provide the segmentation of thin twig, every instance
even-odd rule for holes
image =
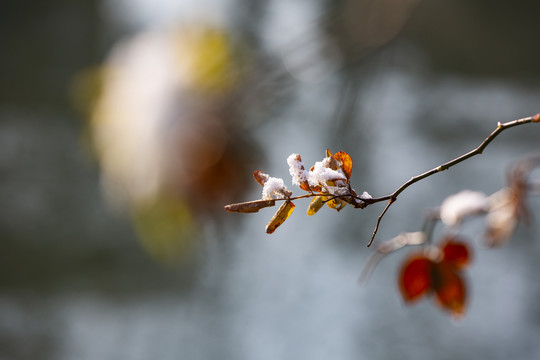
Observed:
[[[369,205],[388,200],[387,204],[379,216],[370,240],[367,246],[371,246],[379,229],[382,219],[385,215],[390,207],[397,199],[400,194],[411,185],[430,176],[448,169],[476,155],[481,154],[484,150],[494,139],[499,134],[503,131],[512,127],[529,123],[536,123],[540,122],[540,113],[532,116],[504,123],[499,122],[496,129],[476,148],[458,157],[428,171],[413,177],[399,187],[393,192],[387,195],[375,198],[360,196],[356,195],[348,183],[349,194],[333,195],[329,193],[311,193],[293,197],[288,194],[280,199],[271,199],[274,201],[289,201],[312,197],[323,196],[330,197],[325,199],[324,203],[338,198],[343,199],[349,203],[353,204],[355,208],[359,208],[363,209]],[[256,212],[263,207],[274,206],[267,204],[267,200],[257,200],[249,202],[229,205],[225,206],[226,210],[234,212]],[[358,200],[355,202],[351,199]]]
[[[426,240],[424,240],[428,243],[431,243],[434,230],[436,225],[440,219],[440,207],[436,207],[438,208],[431,209],[426,213],[423,226],[421,231],[425,234]]]
[[[448,169],[476,155],[482,154],[484,150],[494,139],[498,135],[505,130],[512,127],[529,123],[536,123],[540,122],[540,113],[533,116],[528,117],[504,123],[498,123],[496,129],[476,148],[458,157],[432,169],[423,173],[413,177],[398,188],[392,193],[378,199],[389,199],[388,203],[379,216],[371,238],[367,246],[369,247],[373,242],[379,228],[381,221],[391,204],[396,201],[398,196],[406,189],[413,184],[430,176]]]
[[[377,264],[387,255],[400,249],[406,246],[424,244],[427,240],[427,235],[422,231],[418,232],[402,233],[390,240],[383,242],[378,245],[376,251],[368,259],[359,278],[359,283],[366,283]]]
[[[380,215],[379,216],[377,220],[377,222],[372,234],[372,236],[369,243],[368,243],[367,247],[370,247],[374,240],[375,236],[377,232],[381,221],[383,217],[389,208],[395,200],[396,199],[390,199]]]
[[[283,200],[287,200],[291,201],[300,199],[305,198],[320,196],[320,194],[312,193],[308,193],[310,194],[306,194],[294,197],[279,199],[274,199],[277,201]]]

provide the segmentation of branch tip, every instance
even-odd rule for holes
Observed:
[[[389,202],[379,217],[371,238],[367,246],[369,247],[373,242],[378,230],[381,221],[386,212],[391,204],[396,200],[398,195],[410,186],[417,182],[435,174],[448,169],[476,155],[482,154],[485,148],[490,144],[492,140],[505,130],[511,127],[533,122],[540,122],[540,113],[536,114],[536,115],[525,118],[502,123],[503,122],[497,122],[497,128],[486,138],[482,142],[478,147],[454,159],[416,176],[414,176],[409,180],[403,184],[387,197],[375,199],[379,201],[388,197]],[[374,203],[375,201],[370,202]]]

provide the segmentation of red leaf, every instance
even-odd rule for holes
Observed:
[[[434,277],[433,280],[437,301],[442,308],[450,312],[453,316],[460,317],[464,315],[465,311],[465,304],[467,295],[466,286],[460,274],[456,272],[452,264],[444,261],[435,265]]]
[[[423,295],[429,292],[432,286],[432,275],[434,264],[430,259],[421,254],[414,254],[407,259],[401,269],[399,277],[399,287],[404,300],[409,303],[418,300]]]
[[[472,255],[467,244],[463,241],[458,238],[453,237],[449,237],[444,240],[441,247],[442,255],[442,261],[450,263],[458,269],[464,268],[470,264]]]

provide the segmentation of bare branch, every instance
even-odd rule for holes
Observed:
[[[368,247],[370,247],[373,242],[376,235],[381,221],[383,217],[389,208],[395,200],[396,199],[390,199],[380,215],[379,216],[377,220],[377,222],[372,234],[372,236],[367,246]]]
[[[381,221],[391,204],[396,201],[398,196],[407,188],[417,182],[435,174],[448,169],[476,155],[482,154],[485,148],[503,131],[509,128],[529,123],[536,123],[540,122],[540,113],[533,116],[528,117],[504,123],[498,123],[496,129],[476,148],[458,157],[432,169],[423,173],[413,177],[398,188],[392,193],[377,199],[390,199],[388,203],[379,216],[371,238],[367,246],[369,247],[372,243],[377,233]],[[375,201],[370,202],[375,204]]]
[[[348,203],[357,208],[363,209],[370,205],[380,202],[387,201],[387,204],[379,216],[370,240],[367,246],[371,246],[375,238],[383,218],[391,206],[397,199],[400,194],[410,186],[430,176],[448,169],[476,155],[482,154],[485,148],[503,131],[509,128],[529,123],[536,123],[540,122],[540,113],[533,116],[498,124],[496,129],[486,138],[482,142],[478,147],[458,157],[421,174],[414,176],[400,186],[393,192],[387,195],[379,197],[363,196],[365,195],[358,196],[351,187],[349,181],[350,173],[352,166],[352,161],[349,155],[343,152],[337,153],[334,157],[340,154],[339,159],[343,172],[348,175],[346,181],[346,188],[342,186],[339,193],[325,188],[321,182],[321,186],[311,187],[304,181],[300,186],[303,190],[309,191],[308,194],[292,197],[292,193],[284,190],[279,198],[266,200],[256,200],[244,203],[232,204],[225,206],[225,209],[230,212],[252,213],[257,212],[263,208],[274,206],[276,201],[284,201],[287,203],[297,199],[310,198],[322,196],[326,197],[322,203],[328,203],[337,199],[342,200],[337,204],[331,203],[333,208],[339,211]],[[265,186],[268,175],[256,170],[253,174],[256,181]],[[327,148],[326,157],[332,157],[331,152]],[[301,161],[300,155],[296,155],[296,160]],[[333,183],[335,179],[327,179]],[[305,171],[302,164],[301,171]],[[314,212],[310,214],[308,209],[308,215],[313,215]],[[338,162],[333,157],[333,161]]]

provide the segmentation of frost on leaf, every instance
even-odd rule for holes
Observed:
[[[321,187],[323,191],[330,186],[339,186],[338,181],[342,181],[340,185],[344,186],[347,179],[342,172],[331,168],[333,158],[326,158],[322,160],[324,161],[316,162],[314,166],[310,171],[308,180],[310,186],[315,187]]]
[[[310,191],[310,187],[308,181],[309,175],[305,168],[300,155],[293,153],[288,157],[287,162],[289,166],[289,171],[292,177],[292,184],[299,186],[303,190]]]
[[[266,227],[266,233],[271,234],[291,215],[294,209],[295,205],[289,201],[285,201],[276,212]]]
[[[359,197],[350,186],[349,182],[352,170],[352,159],[347,153],[340,151],[334,155],[327,149],[325,158],[317,162],[311,167],[309,171],[306,171],[300,155],[293,153],[287,159],[293,184],[298,186],[305,191],[309,191],[315,195],[322,195],[313,199],[307,211],[308,215],[313,215],[326,203],[328,207],[339,211],[349,204],[357,208],[364,208],[366,205],[366,201],[371,199],[371,196],[365,192]]]
[[[364,208],[370,203],[371,197],[366,191],[360,196],[352,189],[349,182],[352,169],[352,159],[347,153],[340,151],[334,155],[327,149],[324,158],[307,171],[299,154],[294,153],[288,156],[287,161],[293,185],[297,185],[303,190],[310,193],[292,198],[292,192],[287,189],[283,180],[269,175],[259,170],[253,172],[253,177],[262,187],[262,199],[250,202],[227,205],[225,209],[230,212],[253,213],[270,206],[274,206],[276,201],[284,200],[284,204],[280,207],[270,222],[267,226],[267,233],[272,233],[292,213],[294,206],[291,201],[300,198],[313,198],[307,210],[307,215],[313,215],[319,211],[324,204],[333,209],[339,211],[349,204],[357,208]]]
[[[293,194],[286,187],[282,178],[269,177],[267,181],[264,184],[262,194],[262,200],[283,199],[288,198]]]

